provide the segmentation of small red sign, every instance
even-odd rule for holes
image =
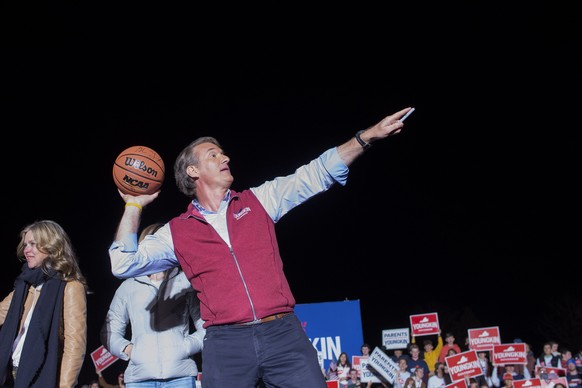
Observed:
[[[328,388],[339,388],[339,381],[337,380],[328,381],[330,380],[326,381],[327,387]]]
[[[452,383],[445,386],[445,388],[467,388],[466,380],[463,379],[463,380],[456,381]]]
[[[410,315],[411,332],[413,336],[434,335],[439,333],[440,327],[439,329],[438,313],[427,313],[425,314]]]
[[[484,328],[468,329],[469,347],[472,350],[481,351],[486,350],[491,351],[494,345],[500,345],[501,341],[499,331],[499,327],[488,327]]]
[[[102,345],[91,353],[91,357],[94,364],[97,372],[101,372],[108,367],[118,360],[118,357],[113,355]]]
[[[463,380],[461,379],[482,375],[483,371],[479,362],[477,352],[474,350],[470,350],[458,354],[446,357],[445,361],[449,369],[449,373],[452,381]]]
[[[559,383],[566,387],[568,387],[568,382],[566,377],[558,377],[560,378],[548,379],[541,379],[541,387],[544,388],[552,388],[557,384]]]
[[[533,379],[514,380],[512,383],[514,388],[541,388],[541,380],[538,378],[531,378]]]
[[[535,375],[541,379],[554,379],[560,377],[565,377],[566,375],[566,369],[562,368],[543,366],[536,365],[535,368]]]
[[[527,355],[525,345],[524,343],[514,343],[508,344],[494,345],[492,353],[492,364],[495,365],[518,364],[527,364]]]

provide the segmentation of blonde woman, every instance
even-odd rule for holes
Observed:
[[[13,290],[0,304],[0,381],[8,386],[25,387],[51,387],[70,388],[75,386],[85,357],[87,328],[86,281],[79,268],[76,255],[68,235],[58,223],[48,220],[41,220],[26,226],[20,233],[20,241],[17,247],[17,257],[24,262],[21,273],[16,279]]]

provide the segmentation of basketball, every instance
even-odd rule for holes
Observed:
[[[161,187],[165,178],[165,167],[162,159],[157,152],[152,149],[145,146],[132,146],[122,151],[115,160],[113,167],[113,178],[116,185],[122,193],[135,196],[156,193]]]

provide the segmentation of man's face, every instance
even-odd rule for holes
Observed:
[[[416,348],[412,348],[410,351],[411,357],[415,359],[419,357],[420,350]]]
[[[229,163],[230,159],[223,152],[219,147],[211,143],[201,143],[194,147],[193,151],[197,157],[198,161],[198,166],[188,166],[187,171],[189,175],[198,179],[197,185],[202,186],[214,187],[218,186],[228,188],[234,179],[229,168]]]

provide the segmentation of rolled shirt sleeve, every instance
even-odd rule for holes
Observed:
[[[137,234],[130,234],[125,240],[117,240],[112,243],[109,249],[109,253],[111,262],[111,270],[114,276],[123,279],[160,272],[178,266],[179,262],[175,255],[171,233],[169,224],[164,224],[155,234],[146,236],[138,245]]]
[[[335,147],[326,151],[317,158],[307,164],[300,167],[292,174],[274,179],[266,182],[259,186],[251,189],[275,223],[288,212],[292,209],[316,195],[328,190],[333,184],[338,183],[342,185],[346,184],[349,171],[349,167],[342,161]]]

